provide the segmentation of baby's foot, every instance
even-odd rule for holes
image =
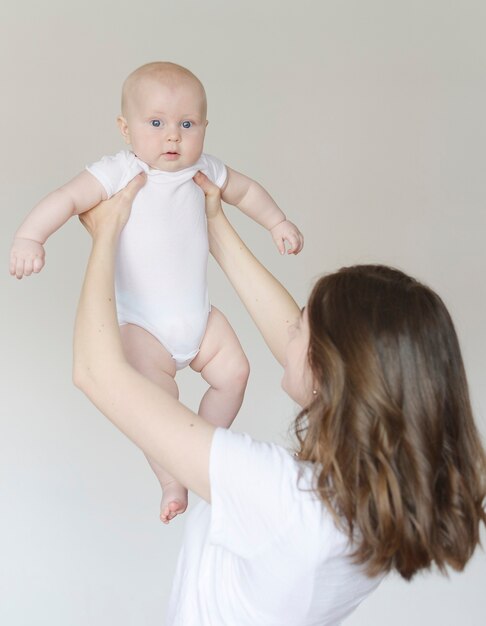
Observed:
[[[163,523],[167,524],[176,516],[185,512],[188,502],[188,490],[174,480],[163,487],[163,495],[161,503],[161,509],[160,518]]]

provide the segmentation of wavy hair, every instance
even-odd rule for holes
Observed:
[[[296,418],[294,427],[300,460],[314,462],[316,470],[316,490],[333,515],[337,523],[353,540],[355,562],[363,564],[369,576],[395,570],[408,581],[419,570],[435,564],[443,574],[448,566],[461,571],[479,542],[479,525],[486,522],[484,503],[486,492],[486,457],[473,419],[462,358],[454,326],[445,305],[433,291],[398,270],[382,266],[363,265],[346,268],[320,279],[313,289],[307,306],[310,334],[308,357],[317,392],[314,400]]]

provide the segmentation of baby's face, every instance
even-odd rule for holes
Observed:
[[[127,105],[126,116],[118,118],[119,127],[127,143],[131,144],[134,153],[152,168],[170,172],[174,172],[191,166],[196,163],[202,153],[206,126],[205,103],[197,87],[188,81],[175,85],[169,85],[152,78],[146,78],[141,81],[131,95]]]

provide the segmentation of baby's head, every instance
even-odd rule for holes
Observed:
[[[131,145],[135,154],[152,168],[172,172],[181,170],[196,163],[202,152],[207,121],[206,116],[207,110],[206,95],[203,85],[189,70],[173,63],[165,62],[154,62],[142,66],[130,74],[124,83],[122,91],[122,113],[117,120],[121,132],[126,142]]]

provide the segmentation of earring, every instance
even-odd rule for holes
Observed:
[[[317,395],[317,393],[318,393],[316,389],[315,389],[312,391],[313,395]]]

